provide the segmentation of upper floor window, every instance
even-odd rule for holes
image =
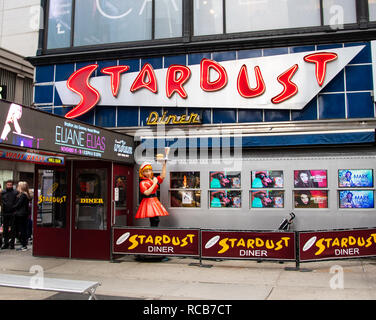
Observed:
[[[74,29],[73,42],[73,46],[87,46],[104,44],[178,37],[182,37],[182,0],[84,0],[74,1],[74,8],[71,0],[49,0],[48,35],[47,49],[71,47],[71,29]],[[72,28],[72,14],[74,17],[74,28]]]
[[[369,12],[369,20],[372,21],[376,21],[376,0],[368,0]]]

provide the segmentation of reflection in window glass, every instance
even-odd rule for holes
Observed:
[[[281,188],[284,186],[283,171],[267,170],[260,170],[258,171],[252,171],[252,188]]]
[[[174,190],[176,191],[170,191],[170,195],[171,207],[200,207],[201,191],[197,190],[178,190],[180,191]]]
[[[182,37],[182,0],[160,0],[155,2],[155,39],[178,37]]]
[[[251,191],[251,208],[283,208],[284,206],[284,191],[270,190],[254,190],[256,191]]]
[[[253,31],[276,29],[293,28],[313,26],[321,26],[320,11],[320,0],[286,0],[282,1],[268,0],[259,1],[249,0],[226,0],[226,33]]]
[[[212,171],[209,178],[210,180],[210,188],[212,189],[216,189],[220,188],[225,189],[237,189],[241,187],[241,173],[239,172],[232,172],[216,171]]]
[[[219,34],[223,33],[223,5],[222,0],[194,0],[194,36],[204,35]]]
[[[372,21],[376,21],[376,0],[368,0],[369,10],[369,20]]]
[[[106,169],[78,169],[76,176],[77,185],[76,188],[76,229],[107,230],[107,214],[106,210],[107,202],[107,184]]]
[[[129,0],[81,0],[76,2],[75,20],[74,43],[75,46],[93,45],[107,43],[111,43],[142,40],[147,40],[151,39],[152,7],[152,1],[148,0],[137,1]]]
[[[339,191],[339,207],[342,208],[374,208],[374,191],[372,190],[348,190],[346,191]]]
[[[171,172],[170,175],[170,188],[173,189],[178,189],[182,188],[187,189],[195,189],[200,188],[200,172]]]
[[[332,26],[335,28],[341,27],[341,25],[349,23],[356,23],[356,7],[355,0],[324,0],[323,3],[324,20],[324,24]]]
[[[117,209],[121,209],[126,208],[127,204],[126,193],[127,195],[127,177],[125,176],[119,176],[115,177],[115,188],[119,189],[118,190],[118,201],[115,202],[116,206]]]
[[[72,0],[50,0],[49,3],[48,28],[48,32],[47,47],[49,49],[70,47],[71,31],[72,2]]]
[[[37,221],[37,226],[42,227],[65,228],[66,226],[67,193],[67,186],[66,175],[64,171],[44,170],[40,169],[38,172],[38,188]]]
[[[241,208],[241,191],[224,190],[221,190],[217,191],[210,191],[210,208]]]
[[[328,191],[324,190],[303,190],[301,191],[294,191],[294,203],[295,208],[328,208]]]

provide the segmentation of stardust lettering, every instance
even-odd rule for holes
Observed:
[[[79,104],[65,115],[66,118],[75,118],[91,110],[100,100],[101,96],[99,92],[89,84],[89,80],[93,72],[98,68],[98,64],[92,64],[78,70],[71,75],[67,82],[67,88],[81,97]],[[237,93],[244,99],[252,99],[262,95],[267,91],[270,84],[265,82],[263,76],[263,70],[261,66],[252,66],[243,65],[238,72],[237,85]],[[221,91],[228,83],[228,75],[224,66],[217,62],[209,59],[203,59],[200,64],[200,86],[201,90],[208,93]],[[191,71],[188,66],[180,65],[171,65],[167,70],[165,81],[166,90],[165,95],[169,99],[177,95],[182,99],[187,99],[189,94],[183,86],[191,79]],[[299,64],[293,64],[274,78],[281,84],[281,92],[270,100],[272,104],[277,105],[295,96],[298,92],[298,84],[294,83],[294,75],[298,72]],[[158,94],[158,80],[153,68],[150,64],[146,63],[137,75],[129,89],[132,94],[136,94],[139,90],[147,90],[155,94]],[[332,52],[318,52],[305,56],[301,63],[306,64],[315,64],[315,74],[317,82],[319,86],[323,85],[327,71],[327,65],[332,61],[337,60],[337,54]],[[120,74],[130,70],[129,66],[116,66],[115,70],[111,67],[101,70],[103,74],[110,76],[112,95],[117,98],[121,85],[121,79]],[[249,82],[249,78],[256,80],[257,86],[251,89]],[[212,78],[210,73],[215,73],[216,77]]]
[[[128,250],[130,250],[134,249],[140,245],[147,244],[158,246],[159,245],[171,245],[179,247],[184,247],[190,244],[193,244],[193,240],[195,236],[194,234],[188,234],[184,237],[175,236],[171,237],[166,235],[159,236],[161,235],[156,236],[148,235],[150,236],[144,235],[139,235],[137,234],[130,237],[129,240],[131,244],[131,246],[129,246]]]
[[[277,241],[269,240],[264,240],[258,237],[254,238],[246,239],[242,238],[238,239],[239,238],[225,238],[220,241],[219,244],[222,248],[218,252],[218,254],[222,254],[226,252],[230,249],[237,248],[244,248],[248,249],[263,248],[270,250],[278,251],[289,246],[290,237],[281,237],[281,240]]]
[[[340,238],[322,238],[317,241],[315,245],[318,249],[315,253],[316,256],[320,255],[327,249],[334,248],[332,247],[346,248],[352,246],[364,247],[367,248],[375,244],[376,244],[376,233],[372,234],[367,238],[363,237],[356,237],[352,236]]]

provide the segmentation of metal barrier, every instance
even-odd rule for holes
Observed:
[[[376,228],[306,231],[245,231],[167,228],[117,227],[112,227],[112,256],[116,255],[179,256],[199,258],[199,264],[191,264],[203,267],[208,266],[202,263],[202,259],[232,259],[266,261],[280,261],[295,262],[295,268],[287,267],[286,270],[293,270],[308,271],[300,268],[300,263],[316,261],[361,258],[376,256]]]

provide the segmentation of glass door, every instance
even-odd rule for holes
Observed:
[[[111,180],[110,169],[110,164],[103,162],[96,162],[79,161],[74,164],[73,195],[73,210],[72,233],[71,258],[98,259],[110,259],[110,218],[111,206],[110,195],[111,190],[110,185]]]
[[[33,251],[33,255],[43,256],[69,257],[69,189],[70,173],[68,169],[62,168],[51,168],[36,166],[35,172],[34,213],[33,222],[34,226]]]

